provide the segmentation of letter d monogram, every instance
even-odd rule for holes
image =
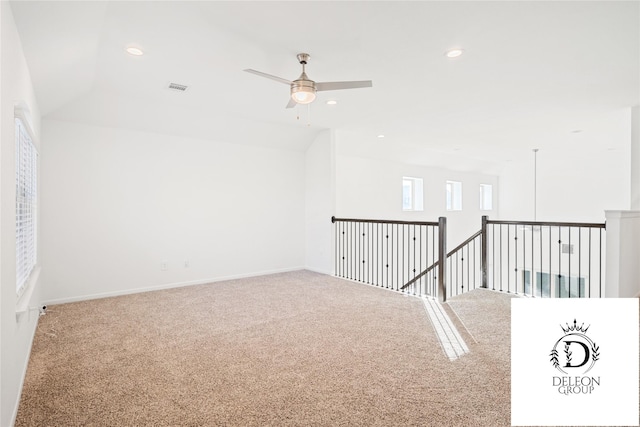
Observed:
[[[588,347],[584,343],[577,341],[564,341],[567,345],[568,346],[569,346],[573,343],[578,344],[583,347],[585,356],[584,355],[584,360],[578,365],[571,365],[571,361],[567,361],[565,367],[570,368],[577,368],[585,365],[589,360],[590,355],[590,351]]]

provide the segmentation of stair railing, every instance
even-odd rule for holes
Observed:
[[[491,220],[482,216],[482,286],[490,289],[534,297],[578,298],[603,297],[603,280],[605,268],[603,262],[606,224],[600,223],[510,221]]]
[[[335,224],[335,275],[414,295],[431,296],[444,301],[450,296],[454,296],[479,287],[531,297],[581,298],[602,297],[605,266],[603,262],[606,224],[601,223],[546,222],[491,220],[483,215],[481,229],[451,251],[446,253],[446,218],[441,217],[438,222],[417,222],[331,218]]]
[[[338,218],[332,216],[332,221],[335,225],[335,275],[344,278],[413,295],[438,297],[442,301],[446,301],[446,274],[443,268],[434,267],[425,272],[426,267],[432,266],[445,257],[446,251],[446,218],[439,218],[438,222],[423,222]]]

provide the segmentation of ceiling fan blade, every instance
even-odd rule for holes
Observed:
[[[288,103],[286,107],[288,110],[288,108],[292,108],[298,104],[292,99],[294,98],[290,98]]]
[[[290,85],[292,84],[292,81],[282,78],[265,73],[256,70],[250,69],[246,69],[243,71],[250,73],[267,78],[280,82],[285,84]]]
[[[372,81],[368,80],[366,81],[357,81],[335,82],[320,82],[316,83],[316,91],[322,91],[339,90],[346,89],[363,88],[372,87]]]

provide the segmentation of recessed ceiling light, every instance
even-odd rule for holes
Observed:
[[[449,58],[456,58],[462,55],[463,51],[463,49],[457,48],[453,48],[455,49],[451,49],[446,52],[446,56]]]
[[[383,138],[386,136],[384,134],[380,134],[376,136],[379,138]]]
[[[135,56],[141,56],[145,53],[139,48],[135,47],[128,47],[125,49],[127,53],[128,53]]]
[[[337,101],[335,100],[329,100],[325,103],[328,105],[336,105],[337,103]]]

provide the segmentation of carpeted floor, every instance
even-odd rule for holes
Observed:
[[[296,272],[53,306],[40,318],[15,426],[460,426],[506,426],[510,425],[509,295],[481,290],[452,298],[448,310],[454,309],[470,332],[461,330],[472,352],[451,363],[440,348],[420,299],[305,271]]]

